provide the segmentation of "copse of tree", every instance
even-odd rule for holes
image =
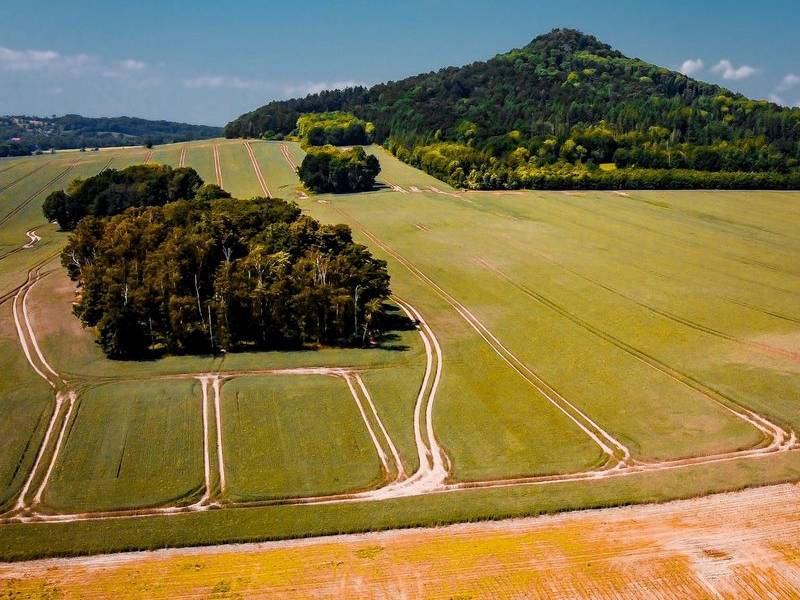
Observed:
[[[307,146],[323,146],[329,144],[336,146],[370,144],[375,130],[373,124],[362,120],[351,114],[338,111],[334,112],[311,113],[300,116],[297,120],[297,132],[303,144]]]
[[[386,262],[374,259],[366,248],[353,242],[350,229],[344,225],[323,225],[303,214],[295,204],[276,199],[256,198],[245,202],[234,199],[199,200],[170,202],[162,206],[134,207],[115,217],[84,216],[63,250],[62,263],[83,289],[74,310],[85,325],[97,328],[98,342],[108,356],[117,359],[141,357],[161,353],[206,353],[214,351],[300,348],[318,344],[341,345],[361,344],[373,334],[390,291]]]
[[[373,188],[376,177],[380,171],[380,165],[378,159],[372,155],[367,155],[362,147],[357,146],[349,150],[341,151],[331,146],[325,146],[321,148],[309,148],[305,157],[298,170],[299,177],[306,187],[313,191],[318,192],[348,193],[369,190]]]
[[[204,182],[194,169],[185,167],[174,169],[166,165],[135,165],[122,170],[108,169],[90,178],[73,180],[67,191],[54,191],[43,202],[43,212],[48,221],[56,220],[63,231],[73,230],[80,220],[87,215],[98,216],[109,216],[118,214],[130,207],[157,206],[180,199],[194,199]],[[227,193],[221,190],[212,194]]]

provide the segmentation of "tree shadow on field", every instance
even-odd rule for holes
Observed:
[[[384,303],[382,306],[382,313],[380,321],[380,327],[381,333],[375,336],[374,341],[375,347],[385,350],[394,351],[407,351],[410,349],[409,345],[397,343],[400,338],[399,332],[415,330],[417,326],[417,322],[411,319],[406,315],[395,305]]]

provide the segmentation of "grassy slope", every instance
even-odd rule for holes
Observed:
[[[8,376],[0,377],[0,463],[0,510],[9,506],[22,486],[35,458],[36,449],[43,438],[54,404],[49,386],[35,374],[28,364],[22,352],[13,351],[18,345],[17,335],[13,323],[10,304],[5,304],[0,307],[0,347],[5,348],[0,354],[0,370],[7,374],[14,373],[13,377]]]
[[[179,143],[177,144],[170,144],[154,147],[151,162],[155,163],[164,164],[177,168],[179,165],[181,150],[185,144],[183,143]]]
[[[269,142],[253,141],[251,144],[254,152],[261,165],[262,173],[272,195],[289,200],[296,200],[298,196],[297,189],[300,185],[297,177],[289,166],[280,149],[280,142]],[[297,144],[286,142],[287,147],[292,155],[296,164],[300,166],[304,154]]]
[[[224,142],[219,145],[221,169],[223,174],[224,188],[235,197],[245,199],[264,195],[259,184],[253,167],[246,149],[240,140]]]
[[[147,507],[169,502],[183,503],[196,496],[203,486],[203,448],[200,388],[195,381],[163,382],[105,385],[82,393],[66,440],[43,499],[43,506],[56,512],[72,512]]]
[[[582,392],[574,366],[552,349],[540,350],[540,328],[559,344],[568,343],[541,326],[560,319],[556,332],[577,331],[596,352],[621,352],[566,317],[545,311],[517,288],[469,260],[479,254],[506,272],[517,283],[526,285],[592,325],[608,328],[625,341],[774,417],[797,422],[798,363],[675,322],[641,307],[643,302],[697,321],[740,339],[762,341],[778,348],[796,349],[797,321],[797,194],[784,193],[633,192],[630,197],[533,193],[521,195],[469,194],[459,200],[445,196],[380,192],[380,196],[337,198],[332,208],[310,199],[302,205],[324,219],[342,221],[339,205],[377,229],[406,226],[414,231],[397,232],[398,249],[424,267],[436,280],[470,276],[470,289],[458,289],[464,300],[526,360],[542,358],[550,373],[567,378],[571,393]],[[518,514],[662,499],[800,477],[800,458],[794,453],[762,460],[733,462],[585,484],[577,483],[509,490],[488,490],[355,506],[287,507],[229,510],[163,519],[64,525],[0,527],[0,544],[7,559],[35,555],[326,533]],[[529,388],[502,373],[503,366],[449,307],[395,264],[390,264],[394,289],[420,308],[442,340],[445,351],[445,374],[435,414],[436,429],[446,446],[461,473],[487,471],[486,460],[499,461],[506,453],[502,445],[517,435],[530,435],[531,449],[510,462],[527,470],[549,465],[563,469],[593,460],[592,448],[576,449],[561,423],[550,432],[562,450],[572,449],[575,457],[546,456],[548,449],[532,424],[544,421],[536,399],[530,417],[515,418],[524,404],[533,402]],[[698,411],[694,392],[684,391],[684,405],[660,402],[653,414],[679,420],[694,414],[696,430],[676,434],[695,443],[693,448],[735,445],[750,436],[713,409]],[[1,287],[20,282],[24,269],[52,243],[47,237],[39,248],[14,255],[0,263]],[[404,187],[430,185],[426,176],[392,159],[385,159],[383,176]],[[598,372],[602,384],[621,376],[637,382],[640,389],[663,385],[655,371],[643,379],[640,371]],[[425,213],[451,211],[465,230],[467,243]],[[23,237],[36,212],[0,227],[0,235]],[[99,375],[103,361],[85,354],[73,366],[87,365]],[[513,311],[496,311],[481,291],[516,307]],[[437,256],[454,251],[463,263],[437,264]],[[414,223],[428,224],[430,240],[420,243]],[[380,399],[368,373],[365,378],[379,406],[394,399]],[[257,356],[227,357],[242,364],[259,364]],[[147,368],[177,370],[185,359],[177,359],[167,367],[154,363]],[[470,229],[485,228],[483,239],[470,239]],[[517,387],[521,403],[501,386]],[[304,364],[302,354],[287,357],[286,362]],[[339,353],[313,353],[331,362]],[[585,277],[617,290],[611,293]],[[47,355],[53,356],[60,345],[54,342]],[[50,276],[35,293],[45,293]],[[210,364],[205,359],[191,359],[194,365]],[[657,450],[661,441],[644,440]],[[206,154],[213,179],[210,146]],[[713,434],[706,439],[697,435],[701,430]],[[629,403],[621,416],[628,420]],[[383,216],[372,207],[384,206]],[[500,425],[483,425],[493,419]]]
[[[316,495],[369,488],[381,481],[381,467],[376,452],[357,407],[344,381],[324,376],[241,377],[225,383],[223,390],[223,437],[229,498],[237,500],[258,500],[270,498]]]
[[[216,179],[212,147],[214,140],[198,143],[189,144],[186,161],[187,166],[194,168],[206,183],[216,184]]]

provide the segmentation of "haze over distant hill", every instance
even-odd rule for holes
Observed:
[[[220,135],[222,128],[165,121],[155,121],[131,117],[91,118],[71,114],[60,117],[0,116],[0,156],[25,155],[37,150],[73,148],[153,144],[209,138]]]
[[[569,180],[581,185],[599,181],[622,186],[632,177],[640,184],[658,186],[793,187],[800,176],[800,109],[785,108],[766,101],[750,100],[742,95],[635,58],[629,58],[593,37],[571,29],[558,29],[534,39],[528,46],[462,67],[452,67],[374,86],[322,92],[300,99],[272,102],[238,118],[225,127],[226,136],[278,137],[292,133],[301,113],[343,110],[375,124],[375,140],[386,145],[401,158],[459,187],[547,187],[550,176],[558,183]],[[719,176],[698,178],[696,171]],[[759,173],[757,178],[743,178],[744,173]],[[618,168],[626,173],[608,174]]]

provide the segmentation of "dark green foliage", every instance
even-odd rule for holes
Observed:
[[[62,253],[62,263],[83,288],[74,310],[85,325],[97,327],[99,344],[110,358],[134,358],[160,353],[205,353],[222,350],[299,348],[311,344],[340,344],[363,343],[380,320],[381,304],[389,295],[389,280],[385,262],[373,258],[366,248],[353,242],[350,229],[344,225],[322,225],[301,213],[297,205],[277,199],[256,198],[245,201],[229,198],[208,201],[196,199],[168,203],[163,206],[136,207],[110,218],[83,217]]]
[[[297,132],[304,145],[319,146],[330,144],[336,146],[366,144],[371,143],[374,132],[374,126],[370,123],[365,122],[351,114],[340,112],[327,112],[325,113],[311,113],[303,115],[297,120]]]
[[[359,145],[349,150],[340,151],[330,145],[322,148],[310,148],[298,170],[301,181],[310,189],[316,192],[348,193],[369,190],[373,188],[376,177],[380,171],[380,167],[377,157],[367,154]]]
[[[108,169],[88,179],[77,179],[72,182],[67,192],[55,191],[46,198],[43,204],[43,214],[49,220],[56,220],[62,230],[72,230],[85,215],[104,216],[116,215],[131,207],[162,205],[173,200],[194,198],[203,185],[203,181],[194,169],[185,167],[174,169],[166,165],[135,165],[122,170]],[[228,193],[218,189],[204,192],[215,197]]]
[[[5,142],[0,145],[0,156],[16,156],[30,154],[38,149],[55,149],[93,147],[149,145],[211,138],[218,136],[222,130],[217,127],[125,117],[109,118],[89,118],[78,115],[67,115],[60,117],[46,117],[12,116],[0,117],[0,140],[9,140],[13,138],[20,138],[19,142]]]
[[[268,130],[276,134],[290,133],[301,114],[323,111],[346,111],[375,124],[375,139],[404,159],[457,186],[487,187],[502,179],[517,188],[528,177],[512,175],[515,170],[561,169],[563,164],[593,167],[610,162],[621,168],[676,169],[722,172],[775,172],[787,175],[800,167],[800,110],[780,107],[765,101],[757,101],[622,54],[592,37],[573,30],[555,30],[516,50],[460,68],[448,68],[390,83],[311,95],[301,99],[271,103],[226,125],[226,136],[260,135]],[[730,182],[741,178],[738,174],[721,178]],[[775,178],[784,185],[791,177]]]

